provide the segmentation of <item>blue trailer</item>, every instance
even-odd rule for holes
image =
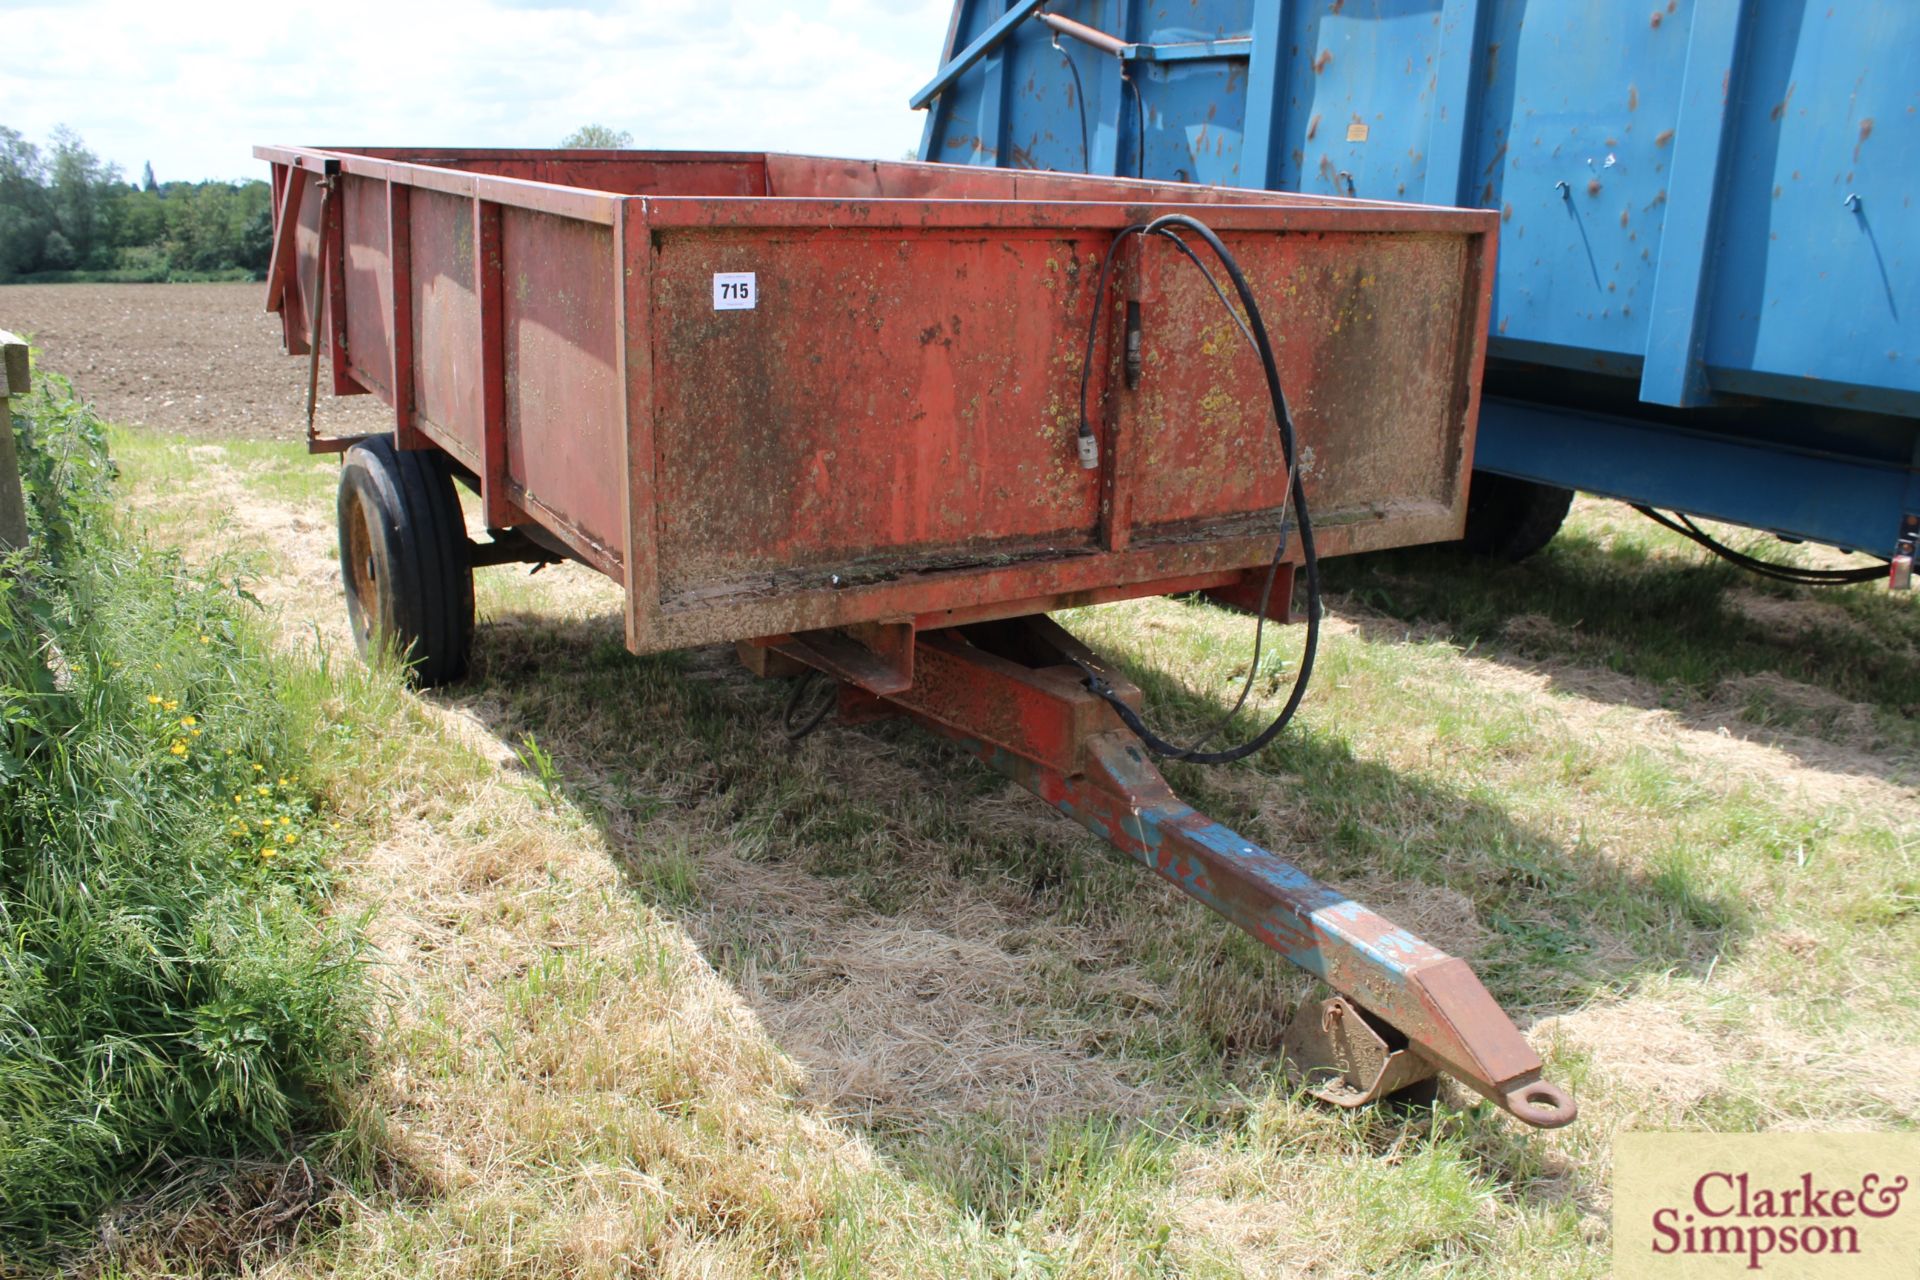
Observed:
[[[940,71],[911,101],[927,110],[922,160],[1177,180],[1380,200],[1499,209],[1501,240],[1468,540],[1517,557],[1546,541],[1572,488],[1890,557],[1910,552],[1920,524],[1920,6],[1912,0],[1640,0],[957,0]]]

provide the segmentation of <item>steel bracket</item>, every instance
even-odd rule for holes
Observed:
[[[1383,1099],[1438,1076],[1438,1068],[1409,1046],[1405,1035],[1338,995],[1300,1006],[1283,1035],[1282,1054],[1288,1074],[1314,1097],[1333,1105],[1352,1108]]]
[[[915,648],[912,622],[876,622],[797,633],[774,640],[767,646],[779,654],[822,671],[839,680],[881,697],[901,692],[912,686]]]

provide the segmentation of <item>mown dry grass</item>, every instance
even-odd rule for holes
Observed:
[[[1584,1107],[1576,1127],[1533,1134],[1451,1090],[1433,1113],[1336,1115],[1290,1095],[1275,1075],[1277,1036],[1305,979],[948,747],[897,724],[829,729],[791,749],[773,725],[780,699],[718,650],[636,660],[621,649],[614,592],[581,569],[483,571],[476,678],[462,689],[349,712],[385,725],[365,760],[344,761],[334,797],[359,837],[346,878],[349,908],[370,907],[391,999],[350,1186],[271,1267],[290,1274],[1600,1275],[1606,1271],[1609,1144],[1623,1126],[1874,1128],[1920,1121],[1910,1062],[1920,1031],[1912,712],[1916,611],[1862,589],[1816,597],[1755,589],[1612,508],[1582,503],[1567,536],[1538,561],[1497,574],[1425,555],[1343,567],[1306,728],[1248,768],[1168,771],[1195,802],[1472,960]],[[348,662],[332,580],[330,467],[278,446],[199,446],[143,433],[120,441],[141,518],[189,545],[253,543],[287,641]],[[1163,719],[1191,728],[1223,704],[1246,652],[1246,621],[1203,605],[1157,600],[1072,614],[1067,625],[1125,660]],[[1298,640],[1287,636],[1266,686],[1281,689]]]

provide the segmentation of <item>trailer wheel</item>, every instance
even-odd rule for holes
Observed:
[[[436,451],[399,451],[385,438],[358,443],[344,455],[337,500],[341,571],[351,629],[358,649],[364,655],[384,644],[393,646],[409,662],[411,679],[427,687],[457,681],[466,673],[474,622],[473,576],[463,517],[445,457]]]
[[[1572,490],[1480,471],[1473,472],[1464,535],[1458,545],[1475,554],[1517,563],[1539,551],[1556,535],[1569,510],[1573,494]]]

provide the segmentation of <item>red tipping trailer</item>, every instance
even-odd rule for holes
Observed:
[[[567,555],[623,584],[628,648],[636,652],[731,641],[762,675],[816,669],[840,681],[843,712],[907,714],[961,741],[1071,815],[1344,992],[1300,1019],[1287,1051],[1332,1100],[1363,1101],[1446,1069],[1532,1124],[1565,1123],[1574,1107],[1465,967],[1174,801],[1114,711],[1138,690],[1085,676],[1101,662],[1036,615],[1067,606],[1194,590],[1256,605],[1285,515],[1289,473],[1262,375],[1207,276],[1158,241],[1121,254],[1097,319],[1100,267],[1121,230],[1173,211],[1198,215],[1232,252],[1261,301],[1298,435],[1299,470],[1322,555],[1457,538],[1463,523],[1492,277],[1497,214],[1052,174],[750,154],[266,147],[277,209],[267,305],[335,394],[375,393],[395,410],[391,437],[308,440],[314,450],[347,449],[341,492],[343,574],[357,637],[400,642],[429,681],[460,675],[472,626],[472,565]],[[452,485],[477,491],[493,541],[468,542]],[[1268,612],[1283,620],[1302,540],[1292,540]],[[1082,369],[1093,450],[1080,453]]]

